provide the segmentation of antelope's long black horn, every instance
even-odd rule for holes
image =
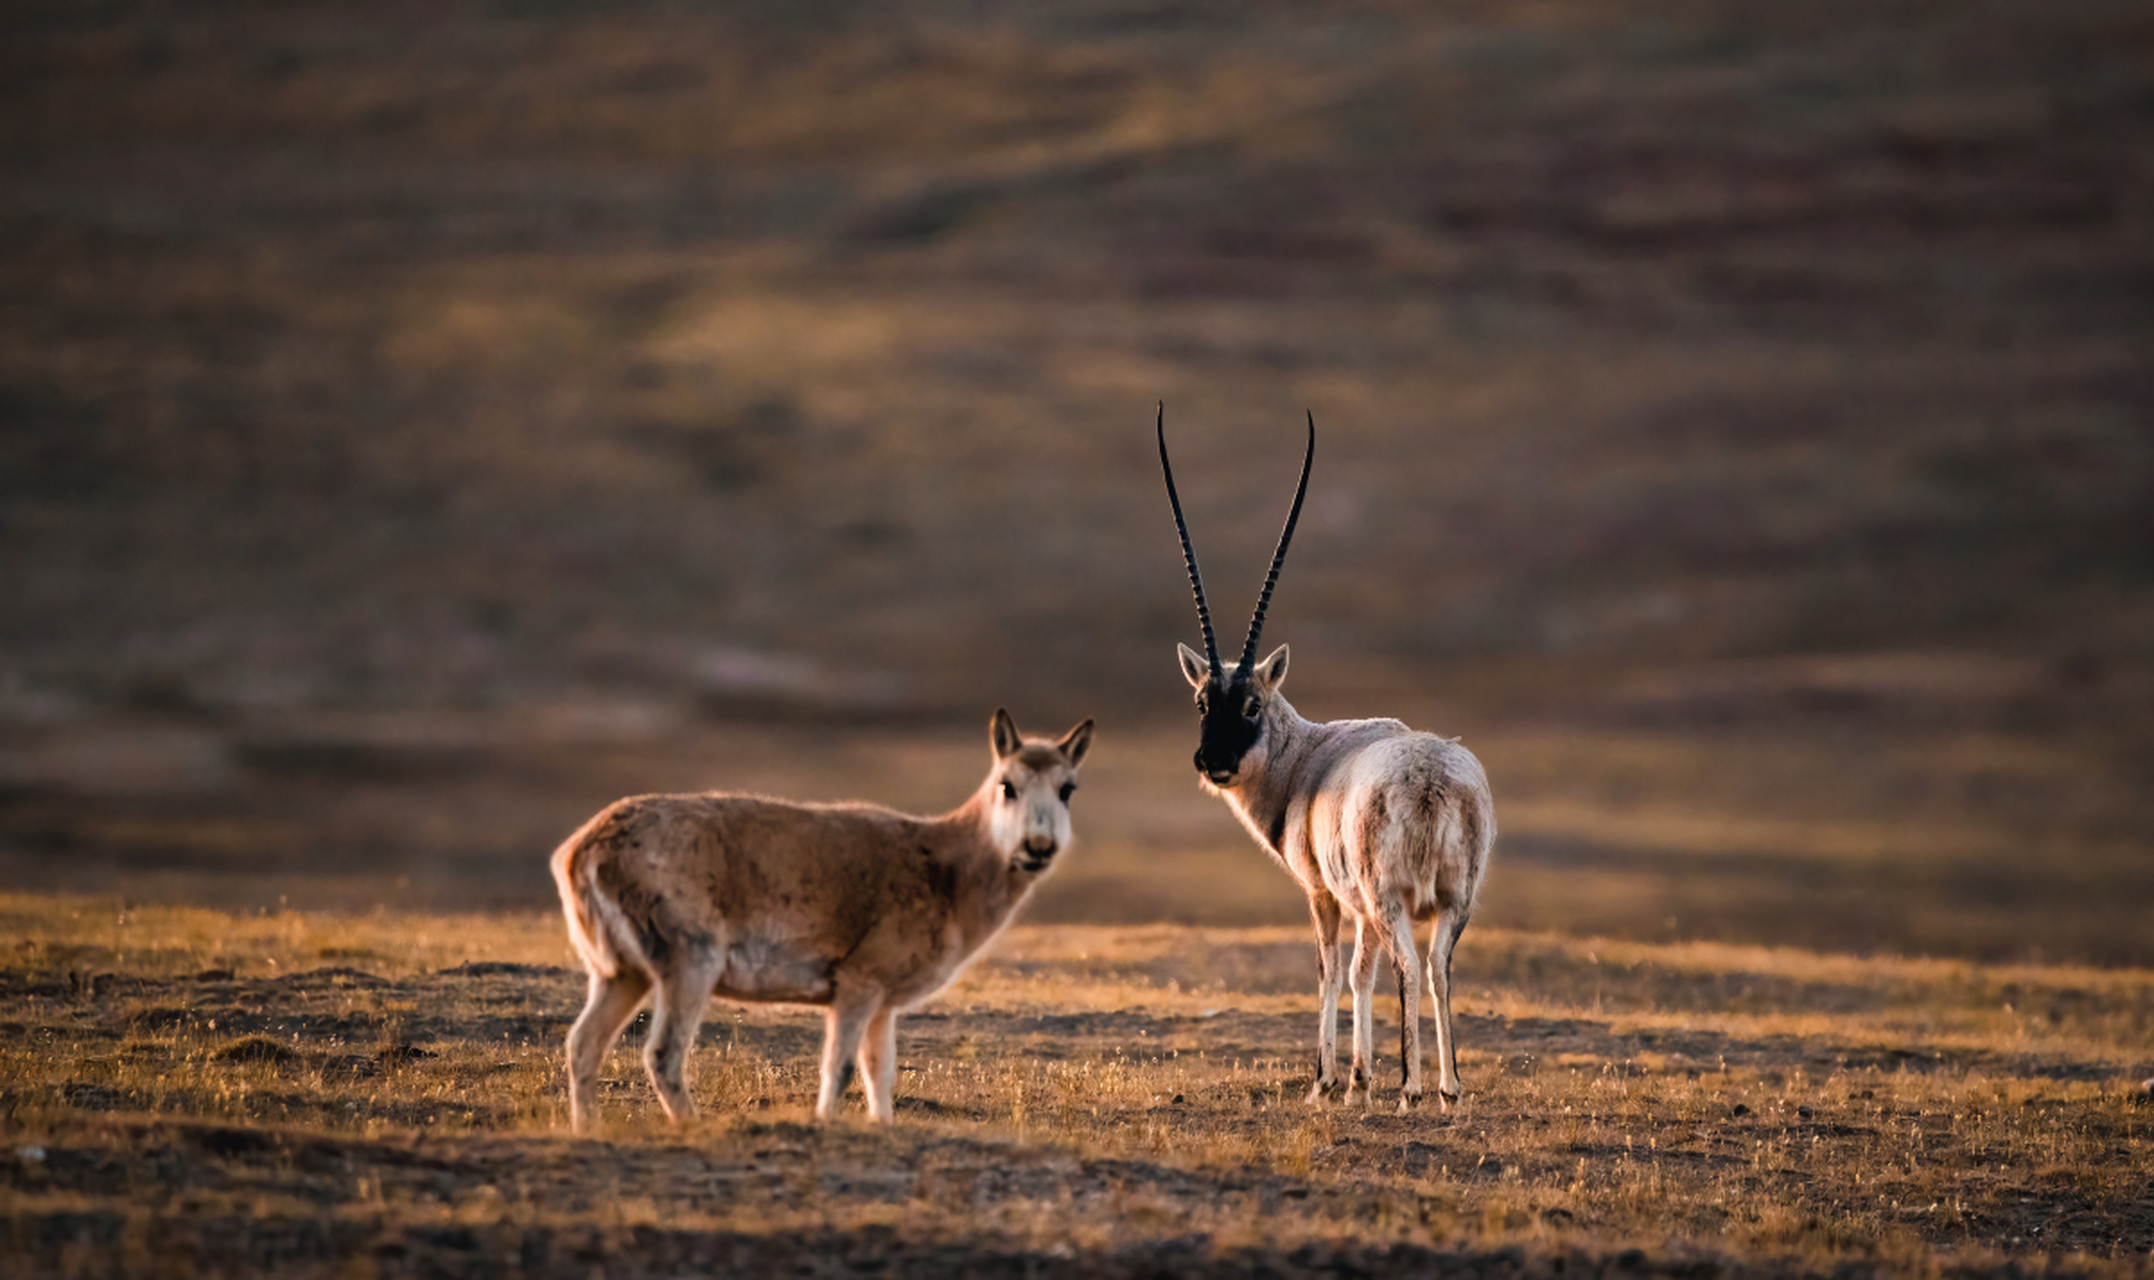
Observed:
[[[1307,451],[1296,494],[1252,619],[1240,660],[1240,670],[1246,674],[1254,661],[1264,617],[1302,507],[1313,459],[1314,443],[1313,411],[1309,411]]]
[[[1165,481],[1178,531],[1203,635],[1210,674],[1217,678],[1222,672],[1215,637],[1196,559],[1179,502],[1164,439],[1163,406],[1161,401],[1157,426],[1160,457]]]

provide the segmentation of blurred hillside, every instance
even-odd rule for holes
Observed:
[[[1807,832],[1878,816],[1976,831],[2000,911],[2067,862],[2103,910],[2147,902],[2154,653],[2154,16],[2137,3],[1505,4],[912,3],[82,4],[21,0],[0,17],[0,854],[31,881],[308,854],[438,863],[498,840],[536,850],[613,786],[726,782],[678,761],[738,725],[909,726],[965,746],[923,805],[971,785],[977,723],[999,702],[1042,730],[1094,713],[1145,743],[1208,840],[1240,839],[1186,784],[1187,712],[1171,645],[1197,635],[1152,452],[1151,415],[1163,399],[1198,550],[1231,647],[1289,499],[1306,407],[1320,428],[1311,499],[1266,632],[1296,647],[1292,693],[1311,715],[1397,713],[1486,747],[1518,863],[1559,881],[1635,802],[1669,816],[1698,804]],[[807,731],[748,753],[780,791],[854,790]],[[382,828],[355,845],[319,815],[357,783],[434,788],[383,798]],[[1742,849],[1809,856],[1776,837],[1691,834],[1734,884],[1775,884]],[[1126,849],[1164,848],[1174,827],[1127,817]],[[1665,822],[1623,845],[1635,859],[1672,848]],[[1863,766],[1893,751],[1941,772]],[[1687,762],[1630,778],[1662,746]]]

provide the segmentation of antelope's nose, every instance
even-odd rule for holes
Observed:
[[[1231,781],[1236,775],[1237,770],[1233,767],[1208,758],[1205,749],[1200,747],[1193,758],[1196,769],[1213,783],[1221,785]]]

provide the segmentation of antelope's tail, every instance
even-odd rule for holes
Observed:
[[[561,900],[570,942],[591,974],[608,978],[618,976],[625,961],[633,967],[647,968],[619,907],[601,887],[596,864],[605,854],[589,837],[612,816],[610,810],[593,818],[565,841],[552,856],[550,864]]]

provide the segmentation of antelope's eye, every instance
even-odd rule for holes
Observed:
[[[1059,795],[1062,802],[1067,805],[1077,787],[1074,781],[1063,783],[1059,790]]]
[[[1244,703],[1242,715],[1246,719],[1257,719],[1261,708],[1260,700],[1252,696]]]
[[[1003,779],[1000,785],[1001,797],[1006,801],[1015,801],[1018,796],[1017,790],[1009,780]]]

